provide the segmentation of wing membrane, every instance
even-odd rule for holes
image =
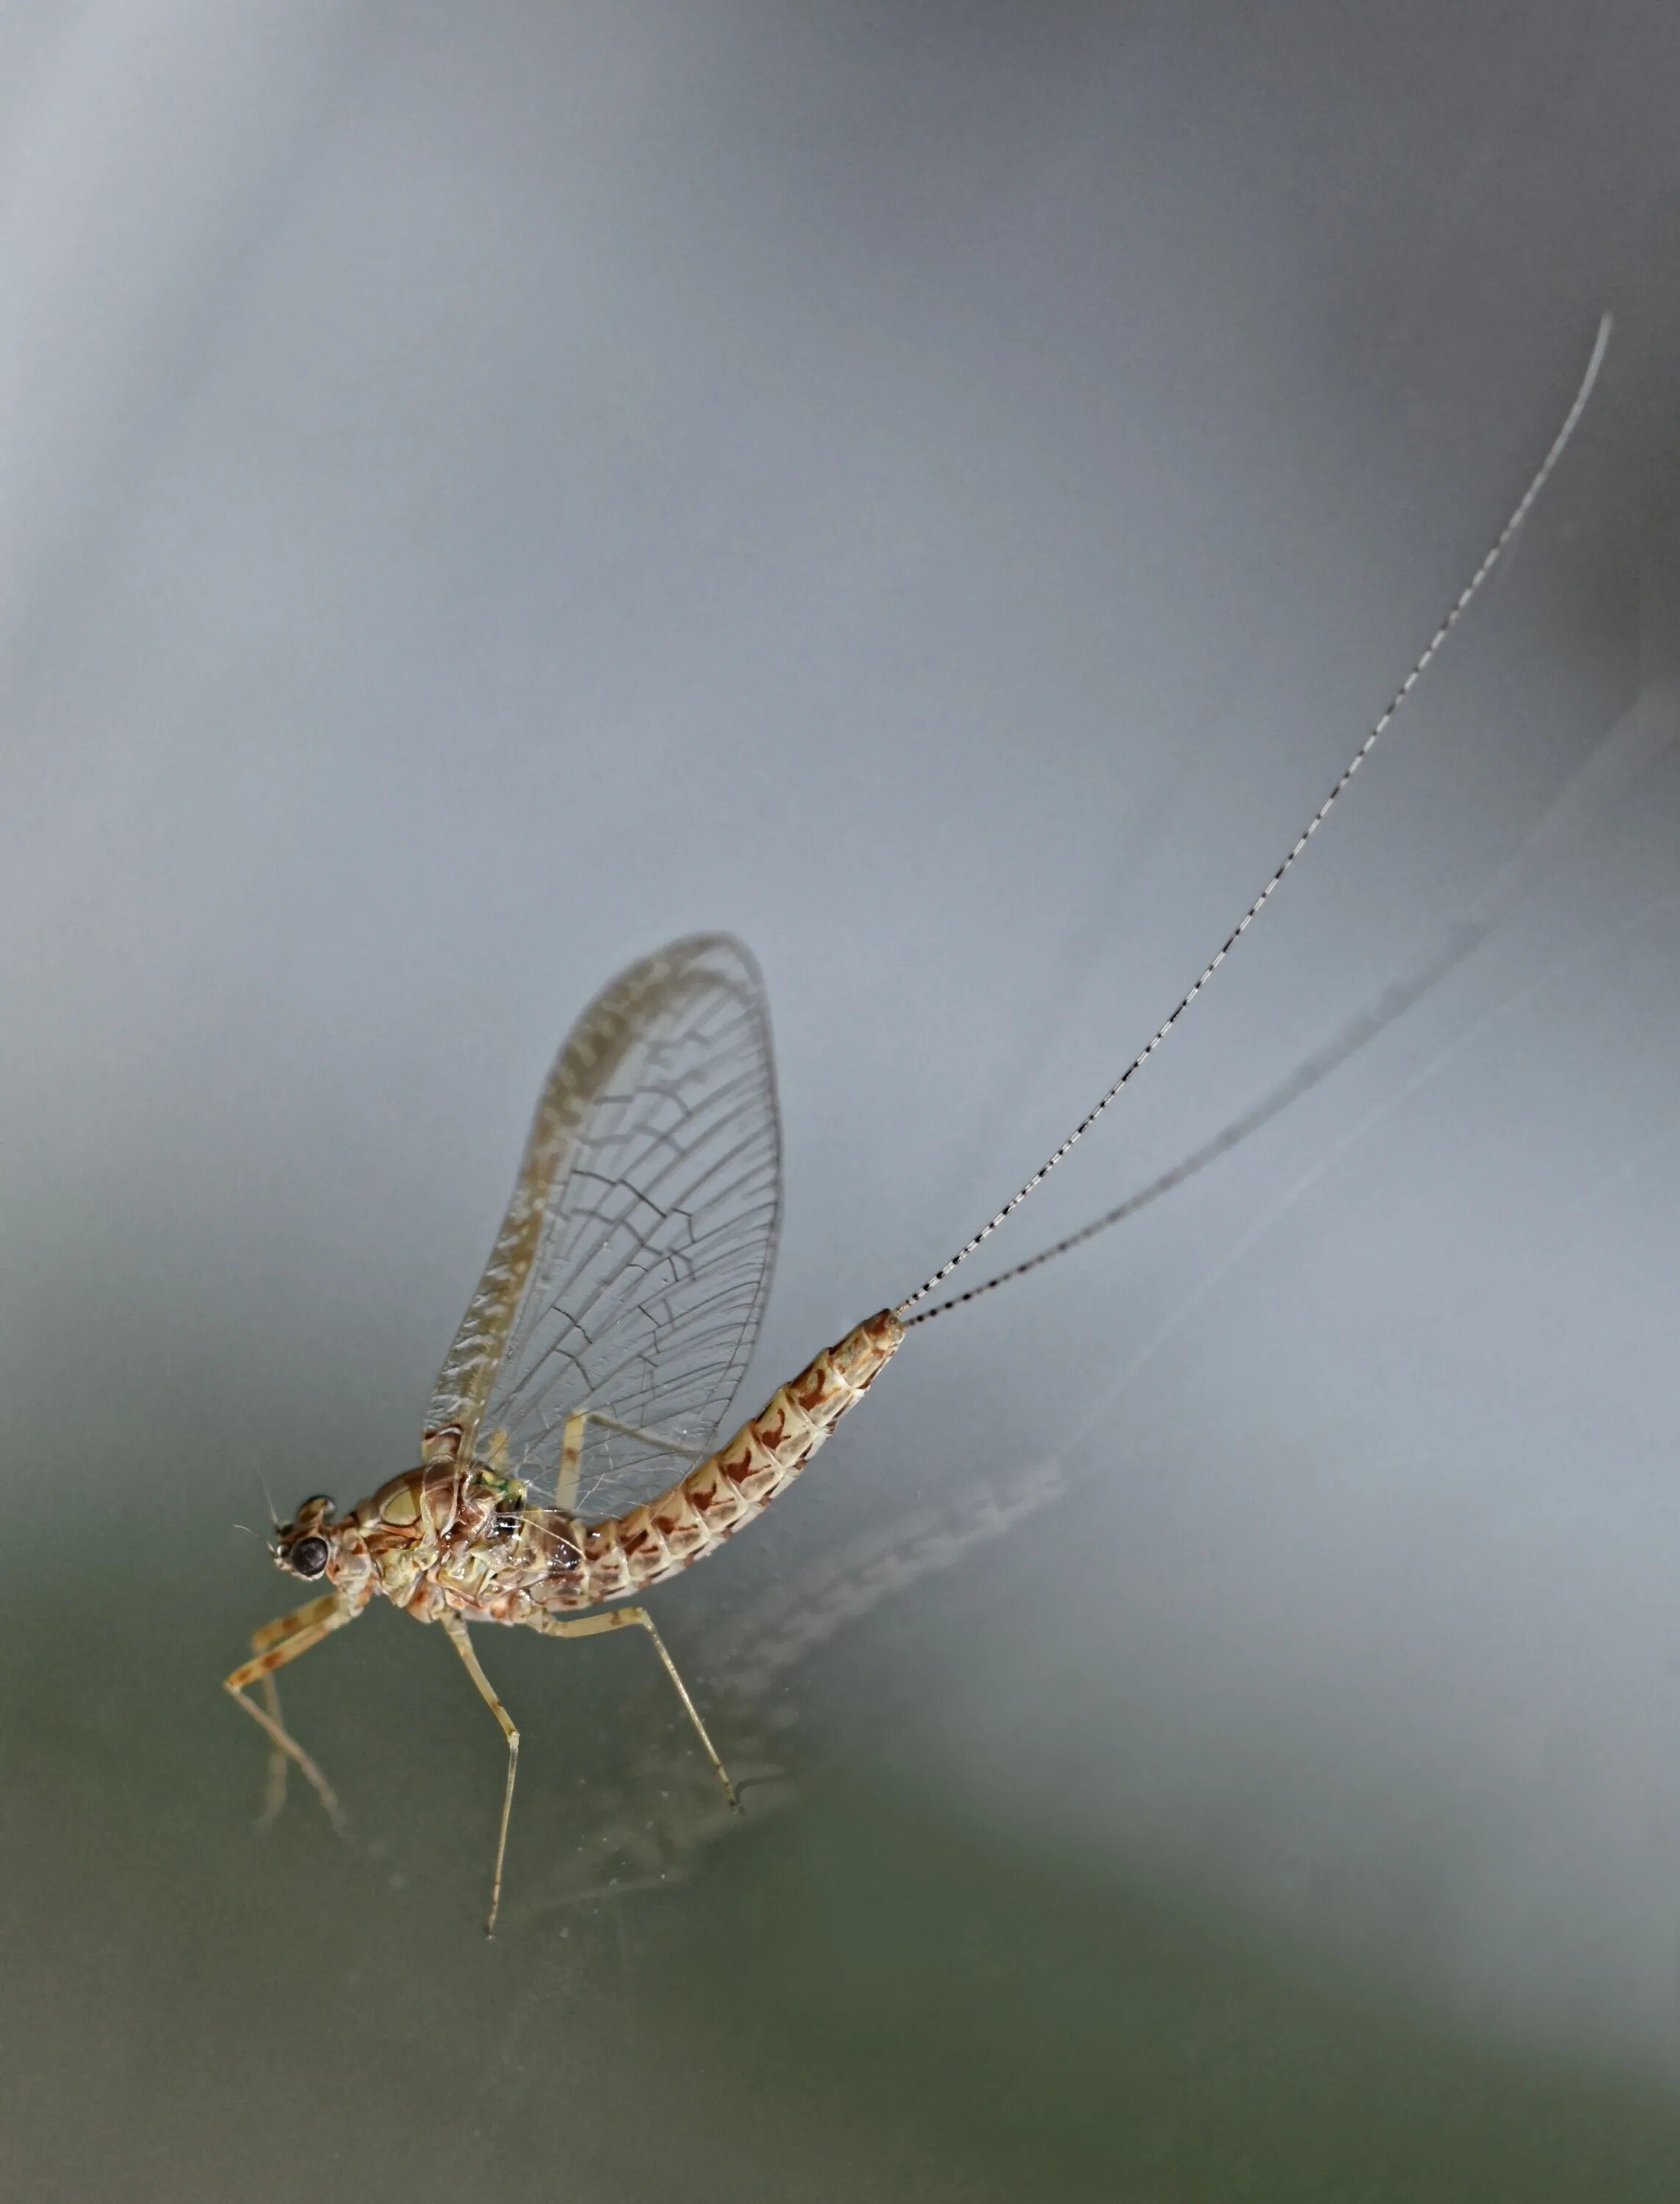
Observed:
[[[567,1419],[588,1409],[576,1506],[586,1516],[613,1514],[670,1484],[683,1472],[679,1454],[708,1451],[751,1354],[769,1285],[779,1217],[779,1126],[762,981],[745,950],[725,936],[689,937],[629,968],[597,996],[570,1034],[544,1086],[507,1215],[433,1395],[422,1449],[428,1461],[494,1455],[543,1492],[553,1492]]]

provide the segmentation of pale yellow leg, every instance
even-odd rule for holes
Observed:
[[[269,1751],[263,1791],[263,1804],[257,1822],[259,1833],[266,1834],[275,1823],[286,1804],[290,1758],[283,1751],[271,1744]],[[271,1673],[261,1678],[263,1702],[267,1713],[276,1726],[284,1727],[278,1687]]]
[[[556,1506],[560,1513],[571,1514],[576,1508],[581,1466],[581,1455],[589,1412],[580,1410],[568,1418],[564,1429],[560,1458],[556,1484]]]
[[[547,1616],[534,1620],[531,1626],[545,1634],[563,1638],[583,1638],[631,1626],[645,1629],[733,1810],[741,1811],[739,1796],[712,1741],[699,1713],[650,1615],[641,1607],[627,1606],[595,1615],[566,1618]]]
[[[315,1791],[337,1833],[346,1834],[346,1821],[334,1793],[311,1758],[287,1733],[279,1717],[277,1694],[272,1713],[244,1696],[250,1685],[271,1678],[275,1671],[305,1653],[327,1635],[353,1618],[352,1611],[330,1594],[256,1633],[253,1642],[265,1641],[266,1648],[222,1680],[237,1703],[267,1733],[272,1744],[297,1764]]]
[[[472,1648],[467,1626],[458,1615],[447,1613],[441,1618],[444,1626],[480,1693],[500,1725],[508,1745],[508,1761],[504,1798],[494,1868],[492,1896],[486,1923],[486,1936],[493,1935],[500,1905],[505,1855],[518,1763],[519,1733],[482,1670]]]
[[[572,1514],[576,1508],[585,1428],[591,1419],[611,1430],[643,1441],[655,1448],[691,1462],[700,1459],[699,1450],[624,1422],[603,1412],[584,1409],[571,1414],[565,1425],[555,1490],[557,1508],[564,1514]]]
[[[290,1638],[330,1614],[338,1604],[336,1593],[330,1593],[253,1632],[251,1642],[253,1653],[259,1653]],[[290,1762],[287,1753],[270,1743],[263,1804],[258,1822],[258,1829],[265,1831],[272,1826],[285,1804]],[[284,1727],[277,1685],[273,1672],[264,1671],[260,1679],[266,1709],[275,1726]]]

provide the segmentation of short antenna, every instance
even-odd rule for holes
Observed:
[[[256,1474],[263,1495],[270,1521],[271,1530],[277,1533],[281,1527],[281,1522],[275,1508],[270,1490],[263,1471],[259,1463],[256,1469]]]
[[[1371,752],[1482,588],[1535,503],[1571,439],[1592,394],[1609,341],[1613,319],[1607,312],[1601,317],[1585,373],[1564,421],[1514,510],[1388,704],[1281,862],[1194,982],[1136,1058],[1048,1158],[999,1210],[910,1295],[897,1306],[896,1312],[902,1319],[984,1243],[1035,1190],[1098,1119],[1160,1046],[1259,915]]]

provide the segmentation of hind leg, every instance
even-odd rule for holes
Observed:
[[[548,1616],[534,1619],[529,1626],[547,1635],[561,1638],[584,1638],[630,1626],[645,1629],[733,1810],[741,1811],[740,1798],[671,1656],[648,1612],[638,1606],[627,1606],[595,1615],[571,1618]]]

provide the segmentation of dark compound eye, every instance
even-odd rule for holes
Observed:
[[[289,1566],[294,1573],[304,1578],[317,1578],[325,1569],[328,1555],[328,1547],[326,1540],[317,1536],[307,1536],[294,1543],[287,1556]]]

